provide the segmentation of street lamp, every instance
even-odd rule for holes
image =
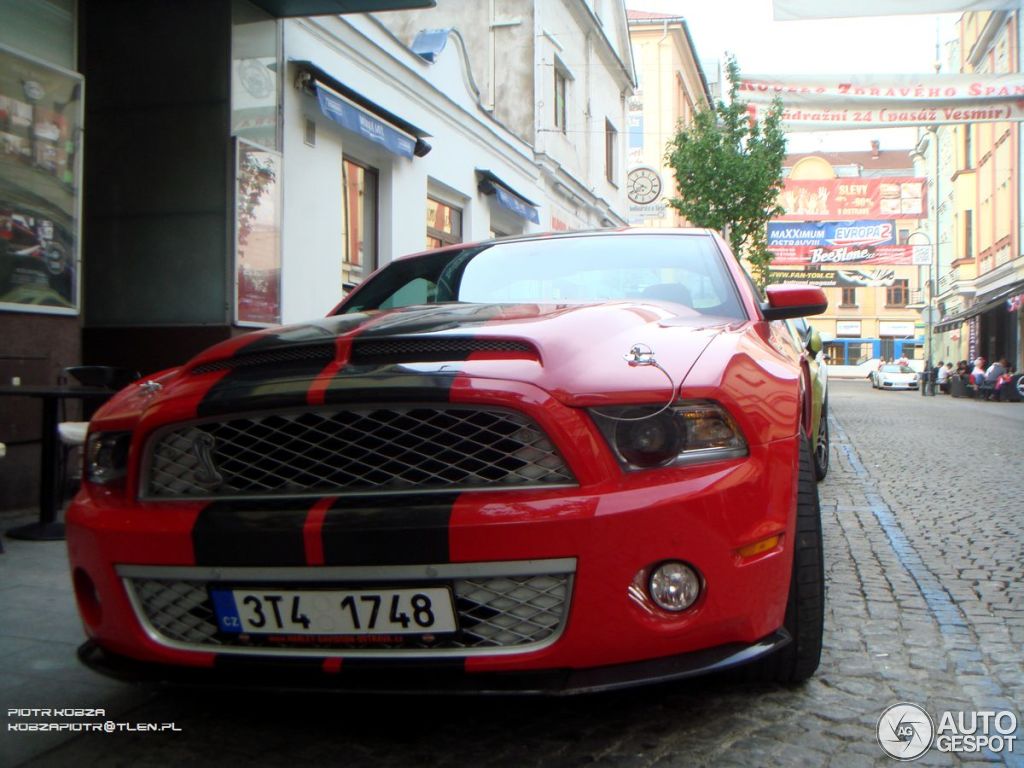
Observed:
[[[932,347],[934,316],[934,296],[935,292],[933,266],[934,267],[933,244],[928,234],[920,229],[908,235],[908,243],[913,247],[912,263],[918,266],[928,265],[927,296],[922,312],[926,323],[927,334],[926,339],[926,355],[924,375],[921,390],[922,395],[928,394],[927,389],[934,396],[934,386],[931,382],[931,375],[933,364],[933,354]],[[912,242],[915,237],[924,238],[925,245],[916,245]]]
[[[937,126],[928,126],[925,133],[911,153],[912,157],[923,161],[930,142],[930,138],[934,137],[932,149],[934,156],[934,181],[931,198],[934,209],[933,236],[929,237],[927,233],[919,230],[911,234],[910,239],[916,235],[925,238],[927,251],[928,281],[928,294],[925,308],[927,332],[927,341],[925,371],[925,386],[921,386],[923,395],[928,388],[934,396],[934,384],[931,380],[933,365],[933,353],[934,299],[936,292],[935,278],[939,239],[939,218],[940,198],[939,193],[940,171],[940,138]],[[924,265],[924,254],[919,255],[915,246],[913,264]]]

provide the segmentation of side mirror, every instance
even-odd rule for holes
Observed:
[[[816,330],[812,330],[810,338],[807,345],[808,350],[814,358],[822,351],[823,345],[820,334]]]
[[[828,301],[821,287],[798,284],[775,284],[766,287],[767,302],[761,304],[762,314],[766,320],[779,320],[821,314],[827,309]]]

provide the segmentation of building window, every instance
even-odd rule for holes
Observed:
[[[616,168],[617,164],[617,157],[618,133],[610,121],[606,119],[605,126],[605,133],[606,145],[605,150],[606,178],[610,183],[615,184],[617,180]]]
[[[964,211],[964,257],[970,259],[974,259],[973,246],[973,212],[970,208]]]
[[[564,134],[567,129],[567,104],[568,82],[569,78],[567,72],[556,62],[554,69],[554,126]]]
[[[841,295],[841,306],[848,307],[853,307],[857,305],[856,296],[856,287],[843,287]]]
[[[964,126],[964,169],[972,169],[974,165],[973,150],[973,143],[972,126],[968,124]]]
[[[910,233],[910,229],[899,229],[898,234],[898,245],[905,245],[909,244]]]
[[[908,301],[909,285],[909,280],[905,279],[896,279],[894,284],[886,289],[886,302],[887,306],[906,306]]]
[[[445,245],[458,243],[462,241],[462,211],[454,207],[428,196],[427,203],[427,235],[426,240],[428,248],[436,248]]]
[[[345,229],[342,283],[358,283],[376,268],[377,258],[378,173],[375,169],[362,165],[351,159],[345,157],[343,164],[344,209],[343,220]]]

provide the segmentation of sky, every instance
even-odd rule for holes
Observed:
[[[699,58],[707,66],[724,58],[726,51],[735,55],[742,73],[748,75],[785,74],[934,73],[937,39],[944,42],[954,38],[958,14],[893,16],[777,22],[772,20],[772,0],[626,0],[627,8],[681,16],[685,18]],[[915,129],[883,129],[868,131],[803,132],[789,134],[789,152],[868,150],[872,139],[879,138],[883,149],[911,149],[916,141]]]

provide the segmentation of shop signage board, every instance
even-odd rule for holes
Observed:
[[[927,180],[922,177],[901,177],[867,178],[858,177],[817,180],[786,180],[777,201],[785,212],[774,221],[833,221],[914,219],[925,218],[927,214]]]
[[[896,245],[896,228],[894,220],[858,220],[839,222],[770,222],[767,227],[767,246],[833,246],[856,245]]]
[[[772,246],[767,249],[773,254],[772,264],[780,266],[797,266],[795,265],[841,267],[845,265],[913,265],[914,245],[886,245],[880,246],[862,245],[860,246]]]
[[[740,97],[749,103],[752,115],[758,118],[777,96],[783,103],[782,119],[787,130],[890,127],[1024,120],[1024,78],[1018,73],[993,75],[973,74],[884,74],[803,76],[747,75],[739,84]]]
[[[891,287],[895,282],[895,269],[873,269],[869,270],[859,269],[780,269],[773,266],[769,269],[773,283],[805,283],[825,288],[836,287],[870,288]]]
[[[0,46],[0,309],[24,312],[77,315],[80,307],[80,243],[82,106],[84,82],[79,74],[56,67]]]

